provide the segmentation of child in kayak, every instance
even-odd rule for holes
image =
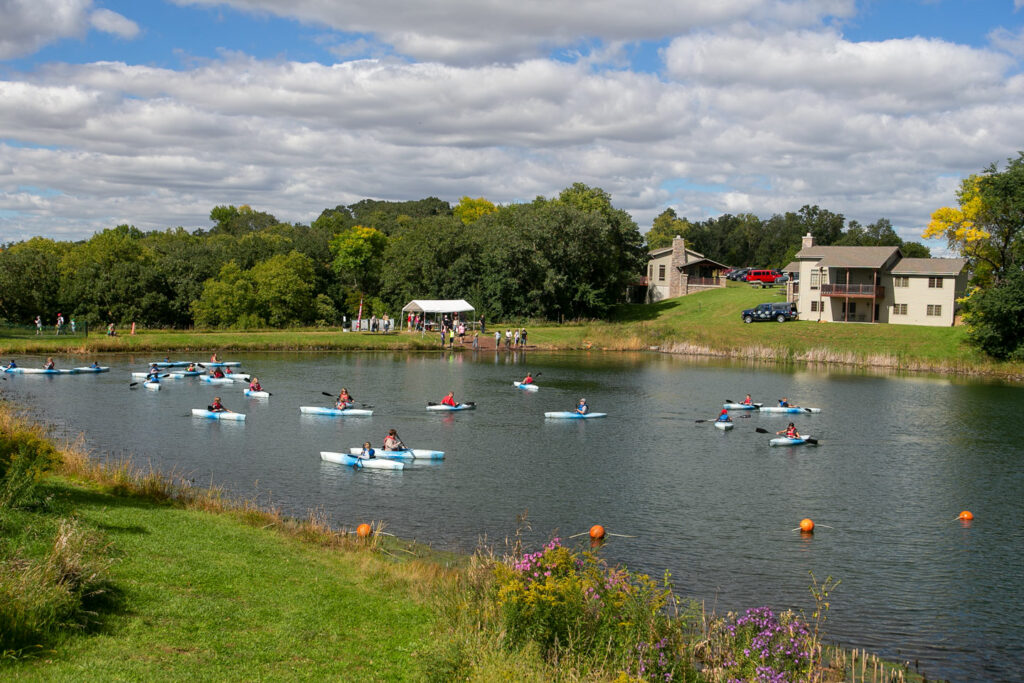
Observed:
[[[93,369],[100,369],[101,366],[99,365],[97,361],[94,360],[90,366],[89,367]]]
[[[730,422],[732,421],[726,408],[722,408],[722,409],[717,419],[718,422]]]
[[[779,400],[779,407],[787,408],[791,407],[795,407],[797,406],[793,406],[788,402],[788,398],[784,397],[783,398]]]
[[[352,407],[354,403],[354,399],[345,387],[343,387],[336,402],[336,409],[341,410]]]
[[[146,382],[159,382],[160,375],[160,371],[158,367],[153,363],[150,368],[146,377]]]
[[[797,439],[801,438],[796,428],[795,427],[794,423],[790,422],[786,429],[776,432],[777,435],[784,435],[786,438]]]
[[[218,379],[226,377],[224,373],[220,367],[218,367],[213,370],[212,376]]]
[[[195,372],[196,370],[196,366],[194,362],[190,362],[187,368],[186,369],[187,372]]]
[[[253,376],[251,380],[249,386],[249,391],[262,391],[262,388],[259,382],[257,377]]]
[[[370,442],[365,442],[363,446],[362,450],[359,456],[357,456],[361,459],[370,459],[375,458],[375,451],[372,447]]]
[[[210,362],[213,363],[219,363],[220,361],[219,357],[217,353],[213,353],[211,356]]]
[[[588,414],[589,410],[589,406],[587,403],[585,398],[581,398],[575,408],[575,413],[582,415]]]
[[[388,451],[401,450],[405,448],[404,444],[398,436],[396,430],[392,428],[388,432],[383,441],[383,446],[384,450]]]
[[[43,367],[43,369],[47,370],[51,370],[55,369],[55,364],[52,357],[48,357]]]
[[[451,390],[441,401],[441,405],[444,405],[456,408],[457,404],[454,398],[454,394]]]
[[[11,359],[9,363],[4,369],[13,369],[18,367],[15,360]]]
[[[521,384],[525,385],[532,384],[534,383],[534,379],[531,372],[528,372],[526,376],[521,382]]]
[[[208,407],[209,412],[230,412],[221,402],[220,397],[214,397],[213,401]]]
[[[751,405],[753,404],[751,395],[748,393],[742,403],[744,405]]]

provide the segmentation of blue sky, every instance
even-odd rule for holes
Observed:
[[[370,4],[324,0],[179,0],[141,3],[116,0],[0,0],[0,243],[36,235],[77,238],[125,221],[144,228],[207,227],[209,209],[218,204],[249,204],[285,220],[307,222],[325,208],[367,197],[398,200],[434,195],[453,202],[467,194],[505,203],[555,193],[576,181],[602,187],[645,228],[667,206],[694,220],[723,213],[751,212],[764,216],[814,203],[865,223],[887,216],[905,237],[917,238],[933,209],[953,203],[958,179],[1017,153],[1023,117],[1024,0],[855,1],[851,0],[721,0],[715,4],[688,0],[593,0],[584,14],[572,4],[533,0],[491,5],[477,0],[443,0],[425,5],[383,0]]]

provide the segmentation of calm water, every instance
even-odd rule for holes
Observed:
[[[636,538],[612,538],[603,551],[608,558],[659,576],[669,569],[680,593],[703,600],[718,612],[766,604],[810,610],[809,571],[843,580],[834,597],[828,633],[843,643],[902,660],[919,660],[927,674],[958,680],[1019,680],[1024,666],[1024,543],[1024,461],[1019,438],[1024,389],[990,383],[702,364],[656,355],[473,355],[467,354],[243,354],[236,356],[275,395],[268,400],[245,399],[239,387],[215,387],[192,380],[167,382],[159,393],[128,388],[128,373],[152,357],[108,356],[111,373],[91,376],[9,376],[0,388],[32,405],[40,416],[74,433],[83,430],[99,454],[124,455],[250,496],[257,494],[294,514],[321,507],[338,526],[383,519],[392,533],[450,549],[471,550],[482,536],[497,541],[514,532],[516,516],[527,510],[535,541],[582,532],[595,523]],[[357,470],[321,462],[317,452],[379,442],[390,426],[411,446],[445,450],[445,462],[410,466],[403,472]],[[715,417],[724,398],[740,400],[749,391],[758,401],[785,397],[823,412],[804,416],[754,414],[727,434],[694,420]],[[325,405],[342,385],[376,410],[370,419],[299,416],[299,405]],[[818,447],[771,448],[755,427],[781,430],[792,417],[801,431],[823,440]],[[192,407],[204,407],[217,392],[229,408],[248,413],[247,423],[217,422],[187,416]],[[570,409],[581,395],[609,418],[589,421],[545,421],[543,411]],[[480,405],[477,411],[443,415],[423,410],[449,390]],[[510,386],[528,370],[541,373],[539,393],[525,393]],[[804,516],[823,526],[811,539],[791,531]],[[953,521],[962,508],[974,511],[974,523]]]

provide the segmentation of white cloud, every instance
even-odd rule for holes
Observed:
[[[993,46],[1019,58],[1024,57],[1024,26],[1015,33],[1001,27],[991,32],[988,37]],[[1024,0],[1019,0],[1020,3],[1024,3]]]
[[[133,21],[117,13],[107,9],[96,9],[90,15],[90,24],[97,30],[115,35],[124,39],[129,40],[133,39],[139,35],[140,29],[138,25]]]
[[[284,4],[278,0],[172,0],[178,4],[216,7],[226,4],[243,11],[270,14],[324,26],[340,31],[373,34],[377,39],[394,47],[397,52],[417,59],[467,65],[494,61],[509,62],[539,56],[554,47],[572,46],[584,39],[593,37],[611,41],[629,41],[659,39],[697,29],[727,25],[740,20],[751,20],[786,27],[815,25],[826,17],[848,17],[854,13],[855,0],[635,0],[627,5],[620,0],[590,0],[584,4],[546,0],[520,0],[512,3],[499,0],[442,0],[426,3],[410,3],[405,0],[378,0],[374,2],[331,0],[292,0]]]
[[[32,53],[48,43],[64,38],[82,35],[87,27],[86,17],[93,0],[0,0],[0,59],[9,59]]]

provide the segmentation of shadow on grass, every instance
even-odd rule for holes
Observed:
[[[649,304],[624,304],[613,307],[609,314],[609,322],[637,322],[654,320],[678,306],[679,302],[675,299]]]

